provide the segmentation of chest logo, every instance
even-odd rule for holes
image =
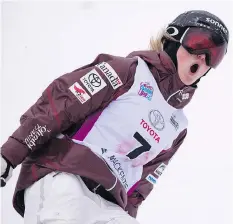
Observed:
[[[176,120],[176,116],[174,115],[172,115],[170,119],[170,122],[174,127],[176,131],[179,129],[179,124]]]
[[[155,129],[161,131],[164,129],[165,125],[164,119],[161,113],[157,110],[151,110],[149,113],[149,118],[150,122]]]
[[[138,93],[140,97],[141,96],[146,98],[150,101],[151,101],[153,94],[154,90],[152,86],[147,82],[141,82],[140,84],[140,88]]]
[[[157,143],[159,143],[160,139],[160,137],[158,135],[149,125],[144,119],[142,119],[140,125],[146,130],[148,134],[154,138]]]

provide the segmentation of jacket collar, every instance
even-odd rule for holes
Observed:
[[[169,56],[165,51],[158,52],[154,51],[148,51],[134,51],[126,57],[133,57],[138,56],[144,60],[147,64],[154,77],[156,80],[162,94],[165,100],[172,106],[178,109],[185,107],[191,100],[197,87],[186,86],[180,79],[175,66],[173,62]]]

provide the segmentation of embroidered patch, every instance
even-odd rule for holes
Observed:
[[[156,175],[161,176],[166,167],[167,166],[163,163],[161,163],[154,172]]]
[[[105,62],[103,62],[95,66],[98,67],[100,69],[109,81],[114,90],[118,88],[122,85],[123,85],[123,84],[120,78],[113,68],[107,63]]]
[[[90,93],[92,95],[96,94],[98,92],[104,88],[107,84],[105,82],[99,74],[94,68],[93,70],[92,70],[82,77],[81,78],[80,80],[86,88]]]
[[[153,88],[148,82],[141,82],[140,85],[140,89],[138,93],[140,97],[141,96],[142,96],[146,98],[150,101],[151,101],[153,94],[154,89]]]
[[[176,115],[173,114],[170,119],[170,122],[174,127],[176,131],[179,129],[179,124],[176,120]]]
[[[153,175],[149,174],[146,178],[146,180],[150,182],[152,184],[156,184],[157,180],[156,179]]]
[[[90,99],[90,97],[84,89],[80,86],[78,82],[77,82],[73,84],[69,89],[78,99],[82,104],[86,102],[86,101]]]
[[[186,94],[182,94],[182,100],[186,100],[189,99],[189,93],[184,93]]]

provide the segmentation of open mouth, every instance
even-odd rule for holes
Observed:
[[[197,64],[193,64],[190,68],[191,73],[195,74],[197,71],[199,67],[199,65]]]

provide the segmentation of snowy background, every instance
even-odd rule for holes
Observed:
[[[20,117],[39,97],[41,93],[48,84],[60,75],[73,70],[92,61],[100,53],[107,53],[116,55],[125,56],[132,51],[147,49],[150,36],[154,34],[183,11],[193,9],[204,9],[217,14],[226,24],[233,36],[233,4],[229,1],[206,1],[181,2],[177,1],[145,2],[134,1],[100,2],[79,2],[14,1],[2,3],[2,46],[1,99],[1,143],[2,145],[18,126]],[[232,149],[232,81],[232,43],[227,56],[216,71],[211,71],[201,82],[192,102],[186,109],[189,122],[188,136],[177,154],[160,179],[153,192],[143,204],[138,212],[138,219],[141,224],[149,224],[153,223],[164,224],[233,224],[233,210]],[[22,224],[23,220],[13,209],[11,201],[19,170],[19,166],[14,172],[14,177],[2,191],[1,208],[1,220],[3,224]]]

